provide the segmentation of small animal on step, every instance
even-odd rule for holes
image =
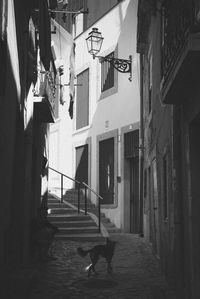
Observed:
[[[91,264],[90,265],[86,267],[86,271],[88,271],[88,277],[90,277],[92,271],[96,274],[98,274],[95,269],[95,265],[96,265],[100,257],[102,257],[106,259],[107,263],[107,272],[110,273],[112,272],[112,268],[111,264],[112,258],[114,254],[115,248],[117,242],[115,241],[113,241],[108,238],[106,238],[106,244],[100,244],[95,246],[88,250],[84,250],[83,248],[79,247],[77,249],[78,254],[82,257],[85,257],[88,253],[89,255],[91,260]]]

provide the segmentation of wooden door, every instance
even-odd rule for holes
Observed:
[[[130,163],[130,232],[133,233],[139,233],[139,188],[139,157],[136,157],[129,159]]]
[[[75,177],[77,181],[88,183],[88,146],[87,144],[76,148],[76,173]]]
[[[157,177],[156,160],[155,158],[152,162],[152,178],[153,182],[152,186],[153,188],[152,192],[153,198],[152,197],[153,219],[153,230],[154,246],[155,252],[159,257],[160,255],[160,245],[159,226],[159,216],[158,197],[158,192]]]
[[[100,194],[103,198],[103,204],[112,204],[114,201],[114,138],[110,138],[99,142],[99,190]]]

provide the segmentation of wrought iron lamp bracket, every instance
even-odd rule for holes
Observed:
[[[112,57],[108,57],[96,56],[95,57],[99,58],[100,63],[101,62],[106,61],[110,63],[116,70],[122,73],[130,73],[129,81],[132,81],[132,55],[130,55],[129,58],[129,60],[116,58]]]

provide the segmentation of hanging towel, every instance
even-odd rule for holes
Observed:
[[[51,54],[51,31],[50,18],[48,8],[47,0],[40,0],[39,3],[39,40],[40,54],[40,58],[46,71],[49,71],[50,66]]]
[[[75,76],[75,45],[76,47],[75,42],[74,42],[71,49],[70,58],[70,69],[69,88],[70,103],[68,111],[71,119],[73,119],[73,108],[75,92],[74,84]]]
[[[8,5],[8,1],[6,0],[1,0],[0,3],[0,38],[3,42],[4,41],[6,36],[7,20],[7,15]]]

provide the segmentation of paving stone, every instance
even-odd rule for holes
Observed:
[[[161,271],[159,261],[152,253],[150,248],[144,241],[144,239],[138,236],[129,234],[115,234],[110,238],[117,241],[116,251],[112,262],[113,268],[113,272],[110,276],[106,272],[106,263],[104,259],[100,259],[95,268],[100,275],[88,278],[84,268],[90,263],[88,256],[81,258],[77,253],[76,249],[80,246],[84,248],[90,248],[97,244],[90,242],[83,242],[67,240],[55,240],[51,250],[56,260],[50,260],[46,263],[38,265],[38,278],[30,293],[29,299],[75,299],[79,298],[88,299],[104,299],[130,299],[175,299],[173,292],[169,289],[164,276]]]

